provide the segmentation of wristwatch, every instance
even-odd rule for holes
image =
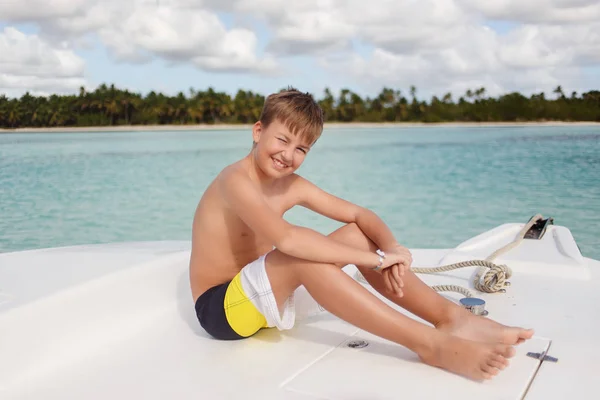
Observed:
[[[374,268],[373,269],[374,271],[378,271],[382,269],[383,264],[385,257],[386,257],[384,252],[382,250],[378,249],[376,252],[379,256],[379,264]]]

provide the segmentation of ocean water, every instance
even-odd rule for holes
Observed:
[[[388,224],[398,241],[411,248],[439,248],[454,247],[468,238],[507,222],[525,222],[536,213],[554,217],[555,223],[569,227],[585,256],[600,259],[600,126],[457,127],[404,127],[327,129],[298,172],[331,193],[373,210]],[[205,188],[224,166],[246,155],[251,146],[251,134],[246,130],[225,131],[178,131],[148,132],[0,134],[0,252],[80,244],[156,240],[190,240],[193,212]],[[285,215],[289,221],[327,234],[341,225],[303,209],[294,209]]]

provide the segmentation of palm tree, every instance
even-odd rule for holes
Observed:
[[[20,126],[22,115],[22,107],[18,100],[14,99],[8,103],[7,111],[5,118],[9,128],[16,128]]]
[[[557,98],[561,98],[560,99],[564,98],[564,94],[561,86],[559,85],[554,89],[553,93],[557,94]]]
[[[348,122],[352,121],[353,117],[353,107],[350,102],[351,92],[348,88],[341,89],[339,98],[337,106],[337,117],[339,121]]]
[[[475,91],[475,96],[479,101],[484,95],[486,90],[483,86]]]
[[[410,88],[410,94],[414,104],[415,100],[416,102],[416,97],[417,89],[414,85],[411,85]]]
[[[209,87],[205,92],[190,88],[188,98],[181,91],[172,97],[152,91],[145,96],[102,83],[92,92],[82,87],[72,95],[35,96],[27,92],[19,98],[10,98],[0,93],[0,127],[5,128],[59,126],[95,126],[102,125],[216,123],[230,122],[250,123],[259,119],[265,99],[263,95],[240,89],[234,97]],[[497,98],[485,98],[485,87],[466,90],[466,99],[475,99],[474,104],[461,96],[457,103],[453,102],[451,93],[446,93],[441,99],[434,95],[429,104],[416,98],[417,90],[415,86],[410,86],[410,101],[402,95],[400,91],[385,86],[375,98],[363,97],[348,88],[341,89],[337,100],[327,87],[322,98],[317,100],[326,114],[327,121],[449,121],[456,120],[473,121],[532,120],[547,119],[600,121],[600,90],[591,90],[579,96],[574,91],[567,100],[560,85],[552,91],[558,96],[555,100],[546,99],[544,93],[534,94],[527,98],[517,92],[504,95]]]
[[[324,93],[324,98],[318,102],[323,111],[326,119],[331,121],[337,119],[334,111],[335,107],[335,101],[334,97],[329,88],[325,88]]]

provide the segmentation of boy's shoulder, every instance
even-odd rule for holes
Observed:
[[[232,176],[235,176],[235,174],[241,174],[245,171],[240,167],[241,160],[236,162],[228,165],[223,168],[219,173],[216,178],[217,180],[221,180],[228,179]]]
[[[223,184],[232,184],[239,183],[239,181],[244,181],[251,182],[250,174],[249,173],[248,168],[244,168],[243,159],[234,163],[230,164],[223,168],[217,176],[215,180]]]
[[[315,197],[322,195],[325,192],[306,178],[296,173],[277,179],[271,187],[266,187],[256,183],[252,180],[248,171],[243,165],[235,163],[224,168],[217,177],[216,182],[221,195],[227,203],[241,198],[248,199],[260,197],[265,198],[275,193],[281,198],[286,198],[285,202],[295,205],[307,205]]]
[[[235,185],[244,182],[247,184],[251,184],[257,188],[261,185],[255,185],[247,168],[244,169],[243,160],[231,164],[223,168],[216,178],[222,185]],[[307,179],[295,173],[279,178],[273,183],[280,187],[292,188],[301,185],[313,185]]]

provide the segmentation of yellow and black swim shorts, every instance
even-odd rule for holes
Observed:
[[[263,328],[268,328],[266,319],[253,304],[245,293],[241,283],[241,275],[237,274],[232,281],[212,287],[200,296],[195,303],[195,309],[200,324],[207,333],[219,340],[235,340],[250,337]]]

